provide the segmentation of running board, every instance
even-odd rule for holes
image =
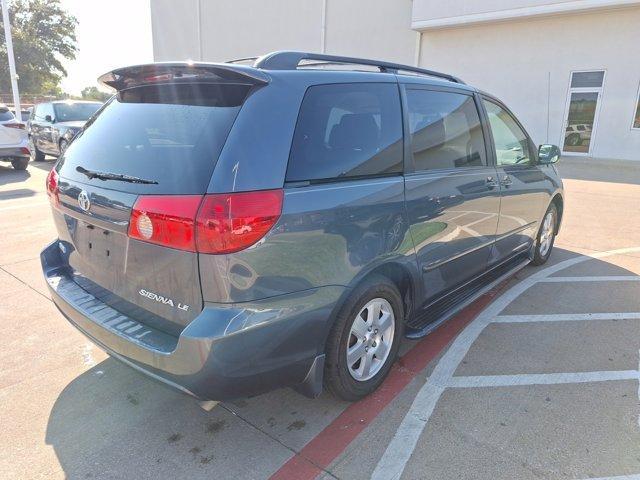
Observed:
[[[420,339],[431,333],[453,316],[499,284],[512,276],[530,263],[530,257],[519,255],[488,272],[484,275],[446,296],[429,306],[427,312],[411,320],[405,331],[405,337],[409,339]]]

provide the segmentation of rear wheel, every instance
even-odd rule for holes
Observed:
[[[29,137],[29,148],[32,161],[44,161],[45,159],[45,154],[38,149],[35,144],[32,137]]]
[[[552,203],[545,214],[540,227],[536,241],[534,256],[532,263],[535,265],[542,265],[547,261],[551,253],[555,238],[557,226],[558,213],[556,205]]]
[[[390,280],[383,276],[376,275],[354,290],[341,309],[336,318],[327,342],[324,386],[336,396],[348,401],[355,401],[373,392],[382,382],[387,375],[397,355],[404,328],[403,320],[404,316],[402,300],[397,288]]]
[[[14,169],[19,170],[26,170],[27,167],[29,162],[29,158],[27,157],[22,158],[21,156],[21,158],[17,158],[12,160],[11,163]]]

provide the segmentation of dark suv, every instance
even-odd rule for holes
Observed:
[[[549,257],[563,212],[562,183],[553,164],[559,157],[558,147],[546,145],[536,148],[520,123],[500,101],[446,74],[389,63],[295,52],[277,52],[258,58],[252,67],[235,63],[177,63],[145,65],[114,70],[100,79],[118,93],[95,115],[61,157],[46,181],[59,238],[42,251],[42,265],[54,302],[71,323],[111,355],[146,374],[200,398],[222,400],[291,385],[310,397],[319,394],[323,386],[344,399],[355,400],[375,390],[390,370],[403,337],[420,338],[511,273],[529,263],[542,264]],[[345,70],[350,64],[376,71]]]
[[[51,102],[36,104],[31,113],[27,126],[30,152],[32,161],[43,161],[46,155],[59,156],[82,128],[86,121],[103,105],[99,102],[85,101],[62,100]]]

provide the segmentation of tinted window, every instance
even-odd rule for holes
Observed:
[[[402,120],[398,89],[396,84],[336,84],[315,86],[309,88],[302,103],[292,145],[287,174],[287,181],[298,181],[358,177],[402,173]]]
[[[75,121],[86,121],[103,105],[99,103],[58,103],[54,105],[56,121],[60,122]]]
[[[122,92],[115,97],[95,116],[86,124],[84,129],[65,152],[61,161],[60,175],[78,181],[95,183],[120,190],[137,193],[201,193],[206,190],[216,161],[242,103],[248,92],[249,87],[245,85],[197,85],[176,84],[170,85],[137,87]],[[124,174],[158,182],[156,186],[111,181],[91,180],[75,170],[79,166],[92,171]]]
[[[414,89],[407,89],[407,99],[414,164],[417,171],[436,169],[445,169],[486,165],[486,153],[479,115],[473,97],[463,94]]]
[[[0,108],[0,121],[7,121],[12,120],[15,118],[13,114],[8,108],[4,107]]]
[[[497,164],[502,165],[527,164],[531,162],[531,153],[529,147],[529,142],[526,135],[511,115],[501,107],[489,101],[483,100],[491,128],[495,145]]]

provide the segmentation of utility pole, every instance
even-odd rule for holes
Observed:
[[[2,15],[9,66],[11,83],[14,102],[14,109],[17,120],[22,122],[20,101],[17,81],[18,77],[16,71],[12,39],[8,8],[8,0],[1,0],[2,4]]]

